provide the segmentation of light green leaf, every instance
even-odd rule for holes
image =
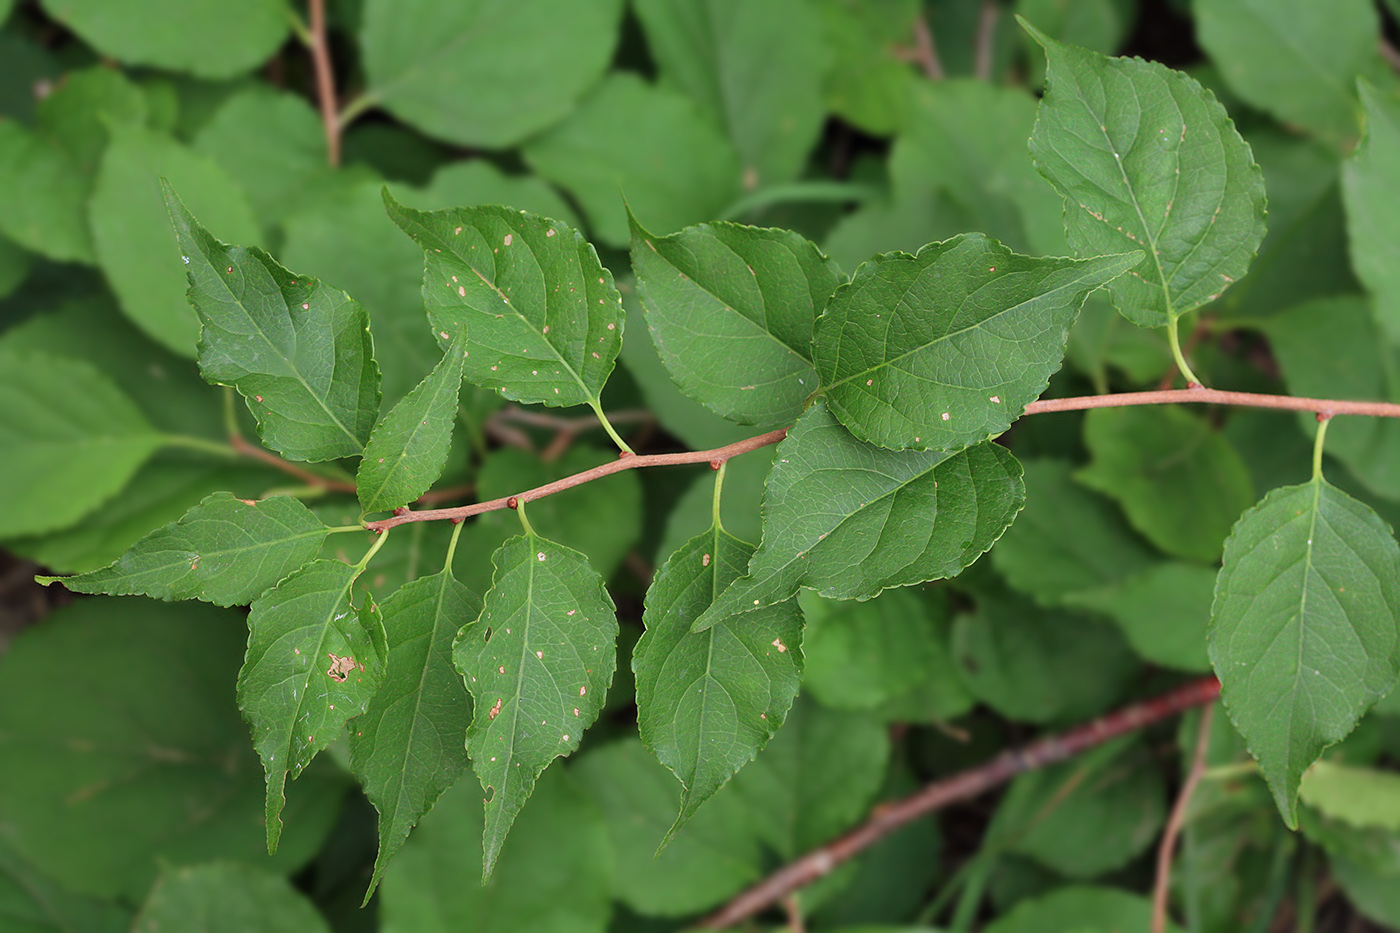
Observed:
[[[600,242],[624,248],[629,240],[623,197],[636,215],[656,230],[669,231],[718,217],[741,192],[741,160],[731,144],[692,101],[664,87],[653,87],[629,72],[613,72],[591,92],[569,118],[526,144],[521,155],[538,174],[560,185],[576,198]]]
[[[329,933],[330,928],[315,906],[284,877],[233,862],[211,862],[200,865],[167,869],[151,891],[131,928],[131,933],[159,933],[179,929],[196,929],[204,933],[243,933],[254,929],[263,933]]]
[[[848,284],[838,290],[817,323],[813,349],[826,398],[833,414],[857,437],[881,447],[956,450],[1001,434],[1042,391],[1063,360],[1070,326],[1089,292],[1138,264],[1139,253],[1086,260],[1038,259],[1018,255],[980,234],[967,234],[923,247],[916,255],[886,253],[858,268]]]
[[[462,367],[467,351],[466,325],[461,325],[450,341],[441,361],[430,375],[380,419],[367,443],[357,476],[357,494],[363,510],[368,513],[396,508],[416,499],[436,481],[445,466],[457,411],[462,381]]]
[[[1215,584],[1216,568],[1178,562],[1169,562],[1156,565],[1130,578],[1097,589],[1066,594],[1064,604],[1103,613],[1115,621],[1140,658],[1155,665],[1178,670],[1205,672],[1211,668],[1206,649],[1206,636]]]
[[[667,560],[648,590],[644,618],[646,630],[634,649],[632,666],[636,676],[639,731],[643,742],[683,785],[678,815],[661,844],[670,840],[704,803],[763,747],[782,724],[800,685],[802,661],[802,616],[793,600],[722,623],[700,633],[689,632],[694,620],[732,580],[741,575],[753,548],[714,526],[709,531],[691,539]]]
[[[430,136],[470,147],[505,148],[547,127],[573,111],[579,98],[598,80],[613,57],[622,6],[620,0],[579,3],[569,0],[529,0],[504,7],[484,0],[467,0],[445,6],[433,0],[368,0],[363,13],[361,36],[369,99]],[[486,88],[501,89],[494,93],[478,92]]]
[[[75,893],[39,872],[18,854],[4,837],[0,837],[0,914],[15,933],[127,933],[131,930],[132,910],[127,906]]]
[[[1084,438],[1093,460],[1075,475],[1081,483],[1118,501],[1133,526],[1154,544],[1171,555],[1208,562],[1215,561],[1233,522],[1254,499],[1253,485],[1242,461],[1226,439],[1203,418],[1182,408],[1158,406],[1135,408],[1095,409],[1086,416]]]
[[[282,873],[296,870],[318,851],[339,814],[349,779],[338,769],[313,765],[288,797],[289,826],[278,855],[270,860],[264,846],[262,773],[232,695],[237,668],[244,654],[246,630],[242,613],[194,603],[166,604],[138,598],[80,599],[15,637],[0,665],[0,817],[15,848],[38,869],[74,890],[138,904],[152,885],[160,865],[184,865],[218,858],[258,864]]]
[[[238,680],[238,703],[252,727],[254,745],[261,756],[267,778],[265,814],[268,850],[275,853],[283,825],[279,815],[285,802],[285,781],[289,774],[294,780],[319,752],[337,738],[347,720],[364,712],[382,679],[385,653],[383,627],[376,607],[367,600],[363,609],[350,604],[350,589],[359,568],[337,561],[317,560],[297,571],[254,601],[247,621],[250,633],[245,661]]]
[[[1342,179],[1352,266],[1375,300],[1375,313],[1382,330],[1392,343],[1400,341],[1400,249],[1400,220],[1384,206],[1400,195],[1400,101],[1383,95],[1363,80],[1360,91],[1366,117],[1364,137],[1350,159],[1343,164]]]
[[[1038,170],[1066,197],[1065,228],[1076,254],[1092,256],[1143,248],[1149,253],[1138,268],[1109,286],[1119,310],[1138,325],[1156,327],[1218,297],[1229,284],[1243,276],[1264,235],[1265,202],[1262,173],[1219,102],[1195,80],[1155,62],[1108,57],[1056,42],[1027,26],[1032,36],[1045,48],[1048,61],[1048,86],[1029,145]]]
[[[826,80],[826,103],[833,113],[866,133],[882,136],[896,132],[904,121],[908,92],[916,84],[910,63],[901,59],[894,50],[910,38],[910,28],[919,8],[912,0],[822,0],[817,4],[825,23],[826,41],[832,57]]]
[[[235,16],[221,0],[142,0],[137,8],[109,3],[104,0],[42,0],[47,12],[104,54],[129,63],[191,73],[206,78],[229,78],[262,65],[282,45],[291,22],[283,0],[247,0],[239,5]]]
[[[818,386],[811,348],[813,324],[844,276],[814,245],[792,231],[749,227],[725,223],[703,224],[666,237],[653,237],[632,216],[632,262],[651,335],[663,362],[682,391],[728,419],[747,424],[790,424]]]
[[[1363,0],[1339,0],[1321,5],[1305,0],[1193,0],[1197,38],[1232,90],[1248,103],[1266,111],[1286,125],[1304,128],[1339,148],[1355,137],[1357,130],[1354,76],[1381,68],[1377,52],[1380,23],[1374,3]]]
[[[55,531],[72,524],[116,494],[164,441],[133,403],[107,378],[86,362],[36,352],[8,351],[0,354],[0,465],[0,537]]]
[[[489,884],[476,883],[483,865],[479,841],[483,822],[479,785],[469,774],[442,798],[404,847],[395,869],[387,874],[380,892],[381,933],[447,933],[467,930],[482,933],[604,933],[610,923],[613,858],[601,815],[567,770],[553,769],[541,779],[529,807],[521,814]]]
[[[984,927],[985,933],[1044,933],[1050,929],[1067,933],[1104,933],[1108,931],[1150,930],[1153,922],[1152,904],[1148,898],[1114,888],[1090,886],[1061,886],[1046,894],[1021,900],[1014,908]],[[1164,933],[1183,933],[1182,928],[1168,921],[1164,926]]]
[[[236,387],[257,419],[262,441],[291,459],[319,461],[361,454],[379,408],[379,377],[365,313],[354,299],[316,280],[290,273],[260,249],[227,245],[215,239],[183,205],[167,183],[166,198],[189,275],[191,303],[204,323],[199,348],[200,367],[207,380]]]
[[[379,852],[365,898],[366,903],[414,825],[470,766],[462,740],[470,721],[471,701],[451,660],[452,641],[458,630],[481,611],[480,599],[445,570],[400,586],[381,606],[388,648],[384,677],[365,713],[354,721],[349,742],[353,769],[379,814]]]
[[[616,863],[615,895],[635,911],[650,916],[680,916],[711,907],[759,878],[763,851],[746,808],[731,787],[720,792],[658,853],[657,844],[664,838],[680,806],[682,791],[671,774],[633,737],[590,751],[570,771],[601,808]]]
[[[528,533],[508,540],[493,556],[495,574],[480,616],[458,633],[452,657],[474,699],[474,717],[467,734],[467,750],[485,795],[483,879],[490,876],[510,827],[548,763],[577,749],[583,732],[599,716],[616,664],[617,623],[613,604],[599,576],[580,553]]]
[[[828,56],[819,9],[807,0],[767,0],[761,4],[738,0],[640,0],[633,5],[662,78],[701,105],[736,145],[743,159],[745,186],[749,190],[798,177],[820,133],[825,115],[823,88]]]
[[[952,454],[940,451],[889,451],[865,445],[850,435],[818,400],[802,417],[778,448],[765,493],[763,541],[749,564],[748,574],[731,584],[695,622],[696,632],[735,614],[783,602],[805,585],[835,599],[867,599],[887,588],[954,576],[984,553],[1005,531],[1025,501],[1020,466],[1006,449],[987,443]]]
[[[261,239],[259,228],[243,192],[217,164],[163,134],[134,126],[112,126],[112,140],[104,156],[88,210],[97,258],[126,315],[152,339],[181,356],[195,356],[200,323],[186,296],[187,282],[169,228],[170,216],[162,205],[159,178],[177,186],[199,213],[239,243],[257,243]]]
[[[149,596],[165,600],[201,599],[221,606],[244,605],[316,556],[329,531],[300,501],[285,495],[258,501],[240,499],[228,492],[216,492],[189,510],[181,519],[144,537],[108,567],[71,577],[39,577],[39,583],[60,582],[74,592]]]
[[[1319,760],[1308,769],[1301,782],[1298,796],[1304,803],[1331,818],[1362,828],[1376,827],[1393,833],[1400,832],[1400,775],[1373,768],[1353,767],[1333,760]]]
[[[1155,555],[1128,526],[1121,513],[1109,501],[1074,481],[1069,464],[1063,460],[1022,460],[1027,503],[1025,509],[991,553],[992,563],[1012,587],[1033,597],[1040,605],[1061,605],[1074,594],[1114,584],[1152,565]]]
[[[423,212],[402,206],[385,190],[384,201],[389,215],[425,252],[423,295],[432,327],[441,334],[467,326],[469,351],[464,363],[465,379],[515,400],[564,407],[585,403],[599,409],[599,394],[613,368],[621,342],[624,313],[610,272],[602,267],[593,248],[578,233],[559,221],[494,206]]]
[[[809,591],[800,594],[799,600],[806,623],[802,641],[805,660],[804,687],[825,705],[835,709],[872,710],[945,673],[946,650],[940,642],[951,618],[945,593],[904,588],[885,591],[871,601],[836,601],[824,599]]]
[[[805,698],[795,703],[784,726],[752,763],[734,778],[734,792],[745,801],[753,830],[784,859],[792,859],[825,842],[864,817],[884,781],[890,755],[890,740],[887,726],[873,715],[829,710]]]
[[[1210,636],[1210,658],[1222,685],[1222,698],[1231,719],[1257,759],[1287,825],[1297,828],[1296,799],[1301,775],[1326,747],[1341,740],[1372,705],[1391,689],[1400,673],[1400,639],[1396,622],[1400,607],[1400,552],[1388,526],[1369,508],[1319,477],[1306,484],[1275,489],[1241,518],[1230,535],[1217,585]]]

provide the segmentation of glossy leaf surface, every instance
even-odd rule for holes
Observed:
[[[915,255],[895,253],[881,255],[859,267],[848,285],[838,290],[815,327],[814,354],[827,404],[834,415],[857,437],[886,448],[956,450],[1001,434],[1044,389],[1063,358],[1069,328],[1087,294],[1138,264],[1139,253],[1080,261],[1019,256],[982,235],[968,234],[924,247]]]

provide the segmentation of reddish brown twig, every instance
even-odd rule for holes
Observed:
[[[945,74],[932,32],[925,16],[921,14],[915,18],[913,25],[915,41],[914,57],[930,80],[937,81],[944,79]]]
[[[781,429],[710,450],[664,454],[624,456],[599,466],[514,495],[454,508],[409,512],[386,519],[366,523],[365,527],[378,533],[401,524],[418,521],[457,520],[491,511],[508,508],[510,502],[529,502],[616,473],[635,468],[708,462],[717,464],[744,453],[779,442],[786,436],[787,430]]]
[[[815,881],[888,834],[918,818],[953,803],[979,795],[1021,773],[1063,761],[1097,745],[1195,707],[1211,703],[1219,696],[1220,684],[1212,675],[1185,684],[1159,697],[1131,705],[1059,735],[1048,736],[1017,749],[1008,749],[986,764],[932,784],[910,796],[878,807],[864,824],[796,860],[731,900],[725,907],[696,924],[700,929],[720,929],[732,926],[775,903],[802,886]]]
[[[1214,709],[1212,705],[1207,705],[1201,715],[1191,766],[1171,812],[1159,846],[1154,891],[1152,921],[1152,933],[1164,933],[1166,927],[1171,868],[1176,842],[1185,821],[1185,815],[1194,792],[1204,771]]]
[[[339,166],[341,158],[341,139],[337,97],[325,22],[324,0],[309,0],[309,50],[312,58],[316,82],[318,103],[327,145],[327,158],[331,167]]]
[[[229,443],[237,453],[248,458],[258,460],[286,473],[314,487],[333,491],[355,493],[356,485],[352,482],[326,477],[300,467],[263,448],[251,443],[238,434],[230,434]]]
[[[1050,412],[1175,403],[1201,403],[1314,412],[1329,415],[1361,415],[1377,417],[1400,418],[1400,403],[1349,401],[1238,392],[1195,387],[1191,388],[1148,391],[1040,400],[1026,405],[1025,414],[1030,415]]]

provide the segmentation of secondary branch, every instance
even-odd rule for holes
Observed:
[[[1345,401],[1217,390],[1197,386],[1189,388],[1134,392],[1040,400],[1031,403],[1025,407],[1025,415],[1063,411],[1178,403],[1198,403],[1313,412],[1324,416],[1347,415],[1400,418],[1400,403]]]
[[[341,126],[329,46],[326,32],[324,0],[309,0],[309,35],[308,46],[312,57],[316,81],[318,102],[326,140],[328,162],[333,167],[339,166],[341,159]]]
[[[1003,784],[1020,773],[1067,760],[1085,750],[1197,706],[1209,704],[1219,696],[1220,684],[1212,675],[1185,684],[1161,696],[1129,706],[1071,730],[1042,738],[1019,748],[1009,749],[985,764],[937,782],[901,800],[878,806],[866,823],[794,861],[734,898],[729,904],[696,925],[701,929],[722,929],[734,925],[777,902],[795,890],[818,879],[889,834],[920,817]]]

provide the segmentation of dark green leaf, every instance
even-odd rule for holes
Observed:
[[[483,880],[491,874],[510,826],[527,800],[538,778],[551,761],[578,748],[582,733],[598,716],[615,669],[618,626],[611,598],[583,555],[530,533],[507,540],[493,557],[495,574],[480,617],[461,630],[453,647],[453,659],[474,699],[474,718],[467,734],[467,750],[485,794]]]
[[[1205,672],[1211,667],[1206,652],[1206,636],[1216,576],[1216,568],[1175,562],[1156,565],[1132,577],[1098,589],[1068,594],[1064,601],[1068,605],[1104,613],[1116,622],[1139,657],[1150,663],[1178,670]]]
[[[0,537],[53,531],[70,525],[115,495],[164,440],[119,388],[87,363],[36,352],[8,351],[0,355],[0,473]]]
[[[1108,57],[1056,42],[1028,27],[1047,53],[1048,86],[1029,145],[1038,170],[1066,197],[1065,231],[1076,254],[1092,256],[1143,248],[1149,253],[1139,267],[1109,286],[1119,310],[1136,324],[1155,327],[1217,298],[1229,284],[1243,276],[1264,235],[1265,202],[1262,175],[1247,146],[1214,96],[1193,79],[1155,62]]]
[[[137,598],[81,599],[16,637],[0,665],[0,817],[14,846],[36,867],[75,890],[139,903],[154,881],[159,865],[184,865],[216,858],[258,864],[282,874],[297,869],[316,852],[338,813],[349,781],[338,769],[312,766],[288,797],[288,831],[276,859],[265,854],[262,775],[232,697],[235,678],[247,634],[241,613],[197,604],[164,604]]]
[[[351,762],[369,798],[379,811],[379,852],[366,896],[366,902],[414,825],[469,767],[463,740],[470,721],[471,701],[451,661],[452,641],[458,630],[481,611],[480,600],[446,570],[413,581],[396,590],[381,606],[388,649],[384,677],[365,714],[354,721],[350,736]]]
[[[1209,562],[1218,558],[1223,541],[1235,519],[1254,499],[1253,487],[1243,462],[1226,439],[1203,418],[1182,408],[1158,406],[1137,408],[1107,408],[1090,411],[1085,421],[1084,438],[1093,460],[1075,475],[1080,482],[1118,501],[1133,526],[1161,549],[1176,556]]]
[[[1154,553],[1134,534],[1112,503],[1073,481],[1070,464],[1055,460],[1022,460],[1027,506],[991,554],[992,563],[1012,587],[1029,595],[1045,606],[1062,604],[1073,594],[1114,584],[1152,565]]]
[[[746,807],[730,787],[715,797],[658,853],[657,844],[664,839],[680,806],[682,791],[674,779],[636,739],[624,739],[587,753],[571,771],[601,808],[616,864],[615,889],[618,897],[634,910],[647,915],[682,916],[712,906],[760,877],[761,849]]]
[[[793,422],[818,385],[811,350],[813,324],[844,277],[810,242],[790,231],[717,223],[692,227],[667,237],[654,237],[632,217],[632,261],[652,338],[673,379],[685,393],[725,417],[746,424],[785,424]]]
[[[0,835],[0,915],[14,933],[130,933],[133,912],[125,906],[75,893],[37,871],[18,854],[4,837]]]
[[[149,596],[165,600],[201,599],[222,606],[247,604],[268,588],[315,557],[330,531],[296,499],[283,495],[259,501],[240,499],[225,491],[210,495],[175,522],[144,537],[108,567],[69,577],[40,577],[40,583],[60,582],[74,592]]]
[[[784,859],[791,859],[826,841],[864,817],[884,781],[890,754],[889,734],[885,724],[871,715],[829,710],[803,698],[794,704],[785,724],[753,762],[734,778],[734,792],[746,802],[753,830]]]
[[[48,12],[101,52],[122,61],[215,78],[231,77],[263,64],[283,42],[291,22],[281,0],[250,0],[240,3],[235,16],[218,0],[143,0],[138,7],[117,6],[101,0],[43,0]]]
[[[529,807],[521,814],[488,884],[477,883],[483,867],[479,841],[483,822],[479,786],[469,773],[443,797],[404,847],[395,869],[385,876],[380,901],[383,933],[469,930],[473,933],[509,933],[565,931],[572,933],[602,933],[608,927],[613,871],[606,830],[597,809],[564,769],[554,769],[541,779]]]
[[[1284,124],[1313,132],[1339,148],[1356,136],[1354,76],[1381,68],[1376,46],[1380,32],[1375,4],[1366,0],[1342,0],[1322,5],[1305,0],[1270,0],[1266,4],[1234,0],[1196,0],[1193,4],[1198,39],[1233,91],[1250,104],[1270,113]]]
[[[429,135],[465,146],[499,148],[510,146],[558,121],[574,109],[580,96],[599,79],[612,57],[622,6],[620,0],[578,3],[573,0],[529,0],[506,9],[478,0],[443,5],[432,0],[370,0],[364,6],[360,39],[370,99]],[[487,88],[498,89],[491,93],[472,91]]]
[[[749,190],[798,177],[821,130],[826,111],[822,93],[828,56],[819,9],[805,0],[767,0],[761,4],[737,0],[638,0],[634,6],[662,78],[700,104],[736,145],[743,159],[745,186]]]
[[[815,327],[814,356],[830,411],[857,437],[883,447],[956,450],[1001,434],[1043,390],[1063,359],[1069,328],[1087,294],[1137,264],[1139,253],[1086,260],[1038,259],[1018,255],[979,234],[968,234],[922,248],[916,256],[896,252],[879,256],[857,269],[849,284],[838,290]]]
[[[308,564],[259,597],[250,607],[248,648],[238,683],[239,705],[252,726],[254,744],[260,754],[267,775],[266,820],[268,851],[276,851],[281,831],[286,777],[296,778],[321,749],[337,738],[347,720],[364,712],[384,674],[384,633],[377,607],[367,601],[362,609],[350,604],[350,589],[359,568],[336,561],[318,560]]]
[[[753,549],[716,526],[689,541],[668,559],[648,591],[644,619],[646,631],[634,649],[632,665],[637,685],[638,724],[643,743],[675,774],[683,786],[679,811],[664,840],[670,840],[706,801],[762,748],[782,724],[801,681],[802,616],[793,600],[736,619],[723,621],[701,633],[690,633],[692,622],[732,580],[741,575]]]
[[[1350,159],[1344,163],[1342,177],[1352,263],[1357,275],[1374,297],[1377,320],[1391,342],[1400,341],[1400,272],[1394,258],[1394,244],[1400,241],[1400,220],[1384,206],[1400,194],[1400,102],[1382,95],[1368,83],[1361,82],[1361,95],[1366,117],[1364,137]]]
[[[1004,448],[988,443],[952,454],[940,451],[888,451],[862,444],[849,434],[819,401],[807,410],[777,450],[765,493],[763,540],[744,577],[732,583],[696,621],[697,631],[735,614],[783,602],[805,585],[828,597],[867,599],[884,589],[956,575],[989,548],[1009,525],[1025,501],[1020,466]]]
[[[244,194],[218,164],[161,133],[133,125],[112,126],[112,141],[105,153],[88,210],[98,261],[120,302],[123,312],[157,343],[182,356],[194,357],[200,332],[198,318],[186,296],[187,281],[178,257],[183,252],[196,262],[198,255],[187,248],[177,250],[170,234],[170,215],[162,206],[159,178],[166,178],[179,189],[199,213],[236,242],[257,244],[261,239],[259,228]]]
[[[181,929],[199,930],[203,933],[244,933],[255,930],[265,933],[329,933],[330,928],[311,902],[284,878],[249,866],[225,862],[212,862],[201,865],[170,869],[164,872],[147,898],[131,929],[131,933],[161,933]]]
[[[600,265],[594,250],[577,232],[560,222],[494,205],[422,213],[398,203],[386,190],[384,197],[389,216],[426,252],[423,294],[432,328],[451,334],[466,325],[470,344],[463,371],[468,382],[500,391],[506,398],[555,406],[588,404],[598,410],[601,390],[613,368],[622,339],[623,309],[610,273]]]
[[[190,284],[189,298],[204,324],[199,346],[199,364],[208,381],[236,386],[257,418],[262,441],[291,459],[316,461],[359,455],[371,431],[379,406],[378,373],[365,313],[352,298],[314,279],[292,274],[260,249],[224,245],[209,234],[166,185],[167,202],[186,263]]]
[[[1400,673],[1400,639],[1396,622],[1400,607],[1400,552],[1388,526],[1368,507],[1318,477],[1309,483],[1274,490],[1241,518],[1230,535],[1217,585],[1210,636],[1210,659],[1221,681],[1224,705],[1258,761],[1287,825],[1297,827],[1296,798],[1300,778],[1325,747],[1343,739],[1364,712],[1391,689]]]
[[[594,89],[568,119],[527,143],[522,156],[535,171],[564,188],[576,197],[598,240],[622,248],[629,240],[623,197],[636,215],[655,230],[670,231],[717,217],[741,193],[741,160],[731,144],[691,101],[667,88],[650,86],[633,73],[613,72]]]
[[[888,135],[897,131],[905,118],[907,95],[916,82],[910,64],[895,53],[896,47],[909,39],[909,26],[917,14],[918,4],[909,0],[823,0],[818,5],[824,20],[827,44],[832,58],[826,81],[826,103],[835,114],[868,134]]]
[[[440,475],[445,465],[457,411],[467,342],[467,325],[461,325],[448,344],[442,360],[429,376],[381,418],[367,443],[357,476],[357,494],[364,512],[371,512],[393,509],[411,502],[427,490]]]

